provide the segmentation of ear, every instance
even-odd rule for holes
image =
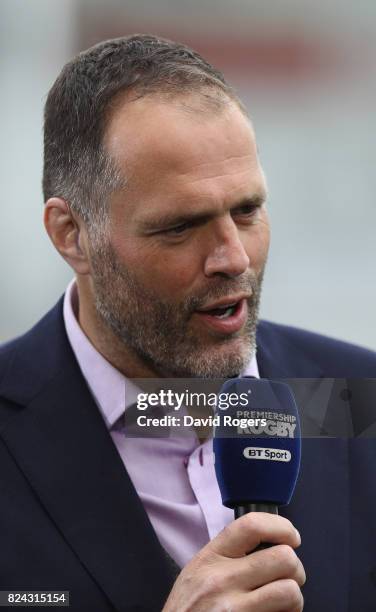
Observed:
[[[75,271],[77,274],[86,275],[90,273],[87,244],[87,234],[86,229],[81,219],[76,216],[74,217],[70,208],[65,200],[61,198],[53,197],[48,200],[45,205],[44,218],[44,222],[46,230],[52,242],[59,253]]]

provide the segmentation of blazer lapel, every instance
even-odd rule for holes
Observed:
[[[16,355],[5,382],[3,381],[1,393],[13,401],[20,401],[27,391],[29,398],[22,409],[14,410],[1,434],[40,501],[68,543],[111,602],[119,610],[136,609],[156,610],[161,609],[175,578],[173,568],[159,542],[110,436],[103,419],[88,390],[65,334],[60,306],[51,318],[42,335],[34,330],[21,355]],[[25,367],[31,358],[33,364],[39,358],[38,372],[44,372],[45,385],[39,374],[32,383],[33,366]],[[17,385],[11,372],[17,376]],[[34,385],[34,394],[29,395]]]
[[[257,360],[260,376],[264,378],[323,378],[323,372],[319,364],[311,359],[305,354],[301,350],[297,350],[296,347],[278,332],[278,327],[271,324],[265,321],[260,321],[257,330]]]

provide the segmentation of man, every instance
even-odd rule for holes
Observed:
[[[269,244],[269,224],[265,205],[267,184],[258,159],[254,131],[243,105],[218,71],[186,47],[151,36],[136,36],[103,42],[67,63],[48,95],[45,112],[45,162],[44,166],[45,226],[54,246],[73,269],[76,279],[57,306],[29,333],[1,348],[0,416],[1,450],[1,588],[11,590],[70,590],[70,607],[79,610],[248,610],[261,611],[302,610],[305,570],[294,550],[301,542],[293,523],[302,531],[301,553],[309,578],[305,592],[306,610],[372,610],[376,593],[369,564],[374,559],[368,536],[374,534],[374,522],[365,533],[361,524],[376,506],[373,486],[365,504],[354,500],[358,540],[350,546],[348,496],[353,494],[347,478],[376,456],[372,443],[350,458],[345,441],[319,440],[314,448],[307,444],[297,496],[284,517],[252,513],[233,522],[231,512],[221,508],[211,458],[210,441],[188,440],[175,447],[149,440],[126,439],[121,426],[132,401],[132,379],[154,377],[227,377],[247,374],[269,377],[373,377],[376,372],[374,353],[301,331],[257,321],[262,280]],[[255,551],[260,542],[272,542],[274,547]],[[363,565],[361,571],[350,562],[352,553]],[[343,588],[343,577],[351,576],[349,590]],[[326,501],[330,511],[317,514]],[[328,470],[315,471],[320,461]]]

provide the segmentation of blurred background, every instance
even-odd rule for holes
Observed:
[[[272,225],[272,243],[262,301],[261,317],[338,337],[376,349],[375,305],[376,221],[375,123],[376,63],[376,2],[372,0],[284,0],[278,1],[256,0],[113,0],[32,0],[2,0],[0,4],[1,160],[0,252],[1,271],[0,342],[28,329],[61,295],[73,274],[53,249],[42,225],[43,200],[41,190],[42,152],[42,114],[46,94],[64,63],[77,52],[105,38],[138,32],[156,33],[191,45],[222,70],[243,98],[254,120],[262,162],[268,179],[270,193],[269,208]]]

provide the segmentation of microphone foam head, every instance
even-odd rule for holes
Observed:
[[[244,377],[227,381],[222,388],[218,398],[227,397],[228,408],[221,408],[221,401],[217,405],[216,415],[220,423],[215,429],[213,444],[215,459],[215,469],[223,503],[227,507],[232,508],[249,503],[268,503],[280,506],[290,502],[298,476],[301,452],[301,436],[298,412],[293,394],[287,384],[269,380]]]

